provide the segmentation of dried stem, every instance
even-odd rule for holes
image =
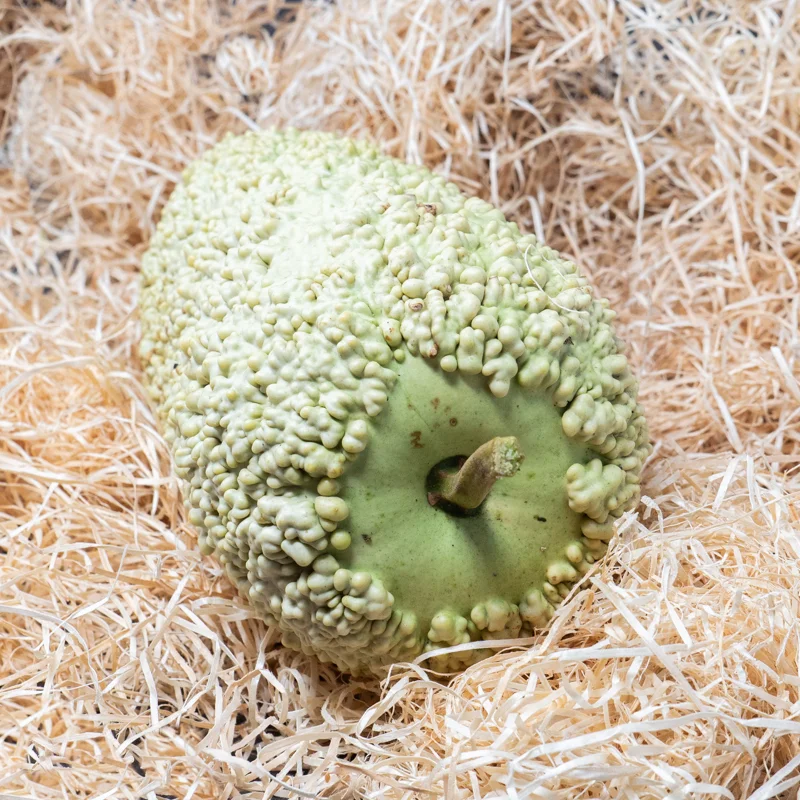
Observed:
[[[442,500],[467,510],[476,509],[483,503],[497,480],[503,477],[511,477],[517,472],[524,458],[519,442],[516,437],[495,437],[481,446],[467,459],[456,473],[441,473],[442,482],[440,492],[428,496],[433,505]]]

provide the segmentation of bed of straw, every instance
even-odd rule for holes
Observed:
[[[333,3],[1,0],[0,13],[0,798],[143,798],[165,800],[259,798],[730,798],[795,798],[800,784],[800,131],[800,9],[794,0],[343,0]],[[346,679],[312,659],[286,650],[233,592],[216,563],[200,556],[184,515],[168,452],[146,403],[137,358],[137,269],[162,206],[185,165],[228,130],[287,124],[335,130],[376,140],[389,153],[425,163],[496,204],[551,245],[572,255],[619,312],[619,332],[638,373],[655,447],[644,476],[642,505],[623,519],[610,554],[560,608],[548,630],[455,676],[433,675],[422,663],[397,665],[383,681]]]

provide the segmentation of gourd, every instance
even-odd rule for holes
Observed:
[[[615,519],[638,502],[640,471],[651,448],[634,378],[612,327],[614,314],[572,264],[506,219],[500,211],[420,166],[385,157],[374,146],[325,133],[288,130],[229,136],[188,167],[166,206],[142,264],[140,353],[149,390],[183,484],[186,507],[204,553],[214,554],[258,614],[281,630],[284,643],[358,675],[427,651],[473,641],[518,637],[546,625],[559,603],[605,551]],[[432,659],[438,669],[457,669],[487,654],[478,647]]]

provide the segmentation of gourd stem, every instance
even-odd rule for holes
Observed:
[[[467,510],[477,509],[488,495],[494,484],[499,478],[513,476],[518,470],[524,458],[518,438],[513,437],[496,437],[488,441],[471,454],[456,473],[440,473],[441,483],[437,498]]]

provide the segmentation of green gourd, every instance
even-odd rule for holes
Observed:
[[[613,330],[608,301],[596,299],[575,265],[520,230],[497,209],[423,168],[381,155],[374,146],[323,133],[288,130],[229,136],[190,166],[171,196],[143,262],[140,351],[147,382],[184,488],[185,503],[203,552],[216,555],[237,587],[264,619],[281,629],[284,643],[358,674],[428,651],[473,641],[523,636],[547,624],[555,608],[605,550],[616,518],[638,501],[640,470],[651,449],[634,379]],[[456,669],[487,654],[481,647],[433,658],[436,669]]]

